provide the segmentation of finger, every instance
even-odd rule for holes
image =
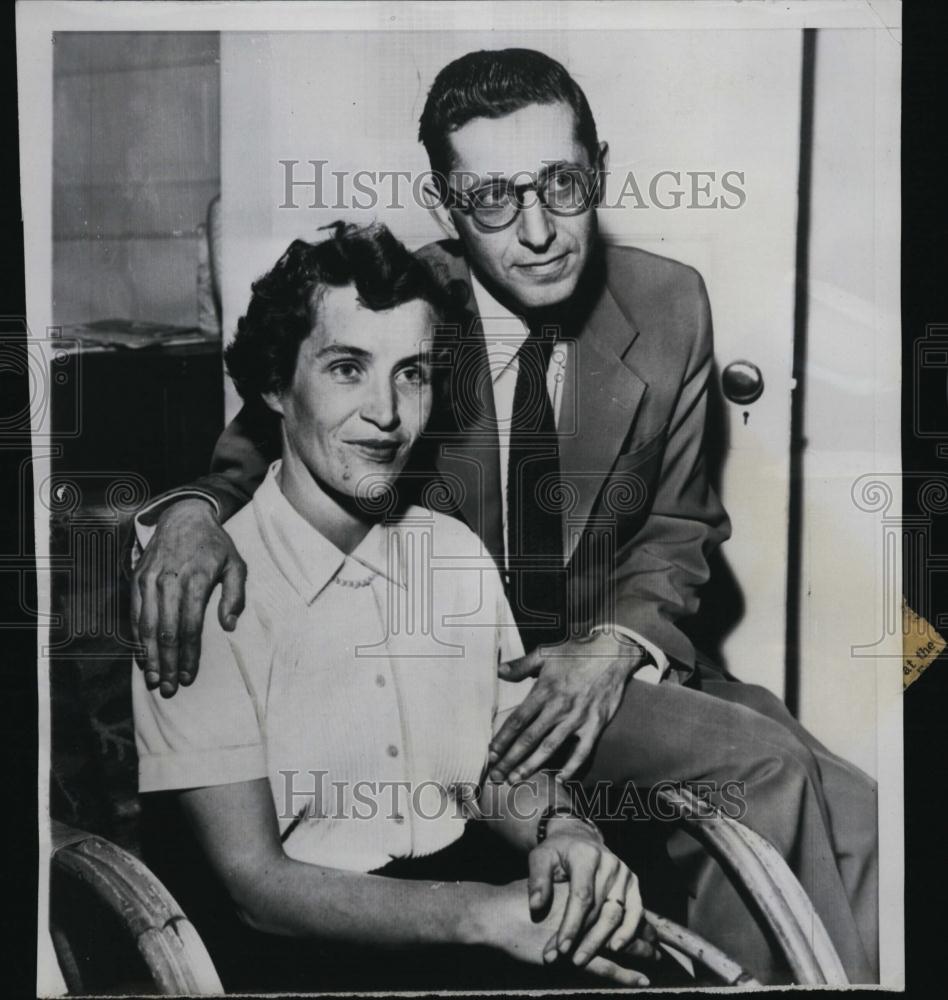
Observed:
[[[530,756],[519,764],[516,769],[516,777],[529,777],[539,772],[562,747],[572,735],[576,727],[576,719],[572,716],[568,716],[547,733]],[[513,773],[510,778],[514,780],[515,776]]]
[[[146,687],[150,690],[156,689],[160,681],[160,669],[157,642],[158,622],[158,600],[155,575],[151,573],[144,573],[139,576],[138,585],[140,597],[140,607],[138,625],[139,642],[144,646],[144,666]]]
[[[498,673],[501,678],[508,681],[519,681],[538,672],[544,662],[539,647],[524,656],[506,663],[501,663],[498,668]]]
[[[602,947],[622,921],[627,881],[631,873],[612,853],[601,853],[595,879],[595,901],[587,913],[584,931],[575,949],[574,960],[576,964],[583,965]]]
[[[629,987],[646,987],[650,985],[649,979],[643,974],[635,970],[625,968],[608,959],[601,957],[594,957],[586,966],[586,971],[607,980]]]
[[[603,849],[597,871],[596,890],[597,906],[601,906],[605,901],[611,898],[617,899],[624,904],[628,881],[632,876],[630,870],[613,854]]]
[[[624,910],[619,900],[612,898],[605,900],[595,921],[583,937],[573,956],[573,963],[580,966],[586,965],[592,957],[596,955],[622,922]]]
[[[536,755],[548,759],[558,748],[565,736],[554,743],[551,732],[562,723],[566,724],[567,736],[577,724],[572,718],[563,719],[564,703],[557,697],[546,702],[537,718],[522,732],[497,764],[510,769],[510,782],[516,781],[530,773],[521,763],[527,756]],[[549,733],[551,739],[545,740]]]
[[[490,776],[493,781],[502,781],[506,776],[509,769],[502,761],[507,749],[520,733],[543,709],[543,697],[537,695],[535,687],[517,708],[511,712],[492,739],[490,745],[488,759],[491,766]]]
[[[625,910],[622,921],[615,931],[609,941],[609,948],[615,951],[626,949],[635,936],[641,921],[643,909],[638,880],[636,876],[630,873],[625,893]],[[635,950],[637,954],[650,954],[654,950],[650,942],[644,940],[640,943],[644,946]]]
[[[583,926],[589,911],[595,902],[595,884],[600,855],[598,850],[591,848],[589,850],[579,849],[572,850],[569,857],[569,867],[570,889],[557,937],[558,950],[562,953],[569,952]]]
[[[160,674],[160,683],[159,690],[163,697],[170,697],[177,691],[178,685],[177,667],[178,654],[179,607],[182,594],[177,573],[170,571],[163,571],[157,578],[158,608],[158,629],[157,640]]]
[[[145,651],[140,637],[139,628],[142,606],[142,598],[140,586],[140,573],[135,573],[132,578],[130,589],[130,604],[129,617],[132,637],[136,646],[135,655],[136,664],[143,670],[147,661]]]
[[[199,666],[202,628],[206,607],[212,588],[212,582],[204,574],[196,573],[188,577],[184,587],[180,609],[180,623],[178,639],[178,681],[183,686],[188,686],[194,682]]]
[[[218,608],[218,615],[221,626],[228,631],[232,631],[236,625],[236,621],[244,609],[245,599],[246,564],[239,556],[234,555],[228,558],[224,568],[222,579],[222,592]],[[205,607],[210,595],[210,588],[202,601]]]
[[[556,863],[556,853],[541,847],[531,851],[528,860],[529,871],[528,882],[529,907],[532,913],[541,913],[550,903],[552,898],[553,884],[553,876]]]
[[[569,780],[583,765],[591,754],[600,733],[599,725],[587,723],[576,732],[577,743],[560,772],[562,780]]]

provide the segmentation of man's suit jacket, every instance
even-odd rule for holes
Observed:
[[[599,624],[610,622],[635,630],[667,653],[681,680],[695,669],[695,650],[678,623],[697,611],[700,587],[708,580],[708,554],[730,534],[729,519],[708,481],[704,441],[709,381],[713,363],[710,311],[703,281],[694,268],[630,247],[600,247],[585,274],[566,320],[566,337],[574,337],[561,403],[559,432],[564,540],[570,609],[574,623]],[[440,487],[426,494],[464,519],[502,566],[504,541],[494,405],[482,328],[470,285],[470,274],[459,245],[447,240],[418,251],[457,296],[459,328],[449,335],[450,389],[446,404],[436,408],[425,437]],[[215,449],[210,474],[193,485],[215,496],[225,519],[248,500],[280,448],[277,419],[262,405],[246,406],[222,434]],[[410,475],[431,477],[430,463],[419,457]]]

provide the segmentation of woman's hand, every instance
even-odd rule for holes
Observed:
[[[641,921],[643,907],[637,878],[620,859],[605,846],[598,831],[581,821],[567,817],[554,817],[549,821],[547,838],[529,853],[529,903],[531,911],[536,914],[547,910],[559,884],[568,883],[567,901],[555,933],[548,942],[544,952],[544,961],[552,961],[559,955],[571,954],[574,964],[584,966],[604,947],[614,955],[626,951],[639,957],[654,957],[654,935],[648,932],[639,941],[633,941]]]
[[[555,947],[551,948],[569,905],[570,896],[568,884],[563,881],[550,886],[549,903],[544,912],[533,910],[528,903],[528,881],[520,880],[501,887],[490,887],[480,907],[479,932],[474,940],[494,947],[521,961],[535,965],[547,964],[560,954]],[[584,966],[586,971],[613,984],[634,987],[649,986],[649,981],[643,974],[620,964],[620,954],[609,957],[590,952],[590,957],[578,965]]]
[[[624,985],[645,986],[649,982],[643,974],[622,965],[627,958],[657,959],[656,936],[650,925],[642,923],[642,903],[636,876],[605,846],[598,831],[582,821],[568,817],[552,817],[547,825],[547,838],[529,853],[529,880],[490,890],[480,910],[481,942],[492,945],[525,962],[544,965],[569,956],[573,964],[610,981]]]

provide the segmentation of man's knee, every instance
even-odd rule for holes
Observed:
[[[799,743],[792,745],[783,742],[777,743],[759,744],[754,755],[750,759],[749,780],[760,786],[785,786],[801,794],[821,785],[820,771],[816,760],[806,747]]]
[[[792,717],[783,702],[762,685],[742,684],[729,686],[729,700],[737,713],[734,737],[733,758],[747,778],[760,784],[767,784],[777,780],[789,780],[793,775],[815,786],[822,785],[822,776],[818,759],[811,748],[787,722],[792,722]]]
[[[729,698],[770,719],[780,722],[793,718],[784,701],[778,697],[770,690],[760,685],[745,683],[728,686]]]
[[[770,813],[773,819],[782,814],[785,821],[796,817],[803,809],[814,806],[823,809],[823,793],[820,768],[814,754],[788,730],[769,719],[758,716],[738,741],[736,760],[740,762],[733,777],[734,787],[741,788],[746,812],[758,818]]]

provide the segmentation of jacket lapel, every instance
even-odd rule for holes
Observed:
[[[573,500],[564,521],[564,554],[569,559],[588,520],[597,498],[634,421],[647,386],[626,363],[627,352],[638,334],[633,320],[620,309],[608,287],[604,285],[597,301],[572,348],[570,368],[567,373],[560,415],[560,456],[563,481],[572,486]]]
[[[454,253],[450,244],[433,244],[421,254],[433,267],[440,280],[452,291],[461,307],[461,328],[452,338],[449,404],[435,433],[438,439],[435,466],[450,490],[460,493],[457,506],[467,524],[479,535],[494,558],[503,563],[504,548],[497,427],[489,362],[482,326],[471,287],[468,266],[459,252]]]
[[[569,560],[606,479],[633,424],[647,386],[627,364],[627,354],[639,332],[632,317],[622,311],[604,280],[571,349],[560,413],[560,455],[562,480],[572,486],[573,500],[564,519],[564,557]],[[453,288],[465,312],[452,365],[450,412],[446,413],[435,463],[439,472],[463,491],[458,506],[468,525],[478,533],[493,556],[502,560],[504,547],[496,418],[488,359],[482,327],[470,283],[470,273],[459,247],[449,242],[430,245],[419,253],[435,270],[442,282]]]

